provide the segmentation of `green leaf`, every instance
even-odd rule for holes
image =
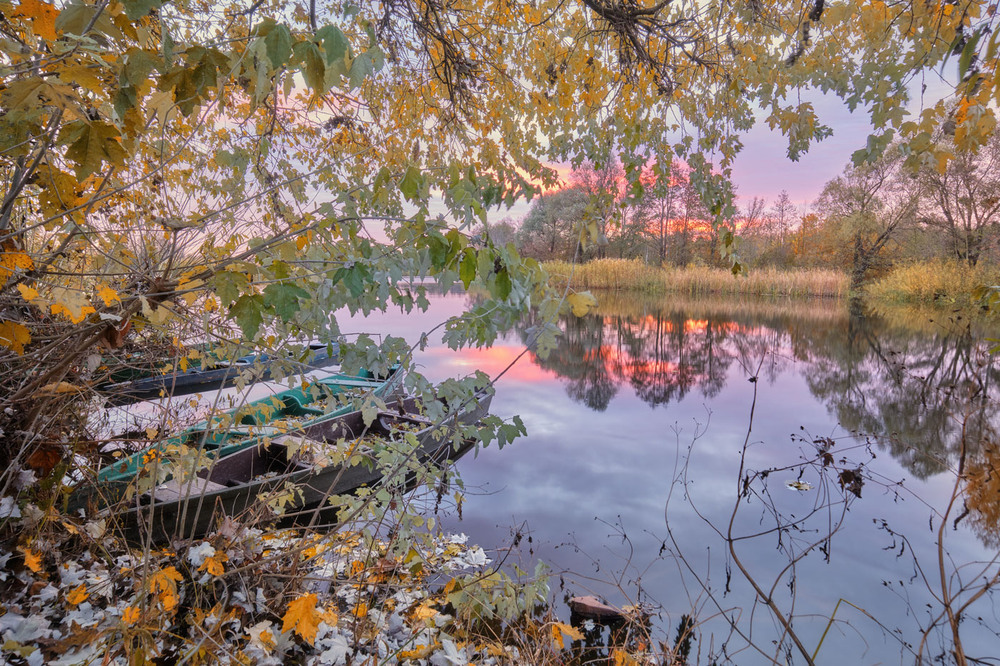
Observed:
[[[297,60],[303,64],[302,70],[305,81],[314,94],[320,95],[326,92],[326,87],[324,82],[326,65],[317,45],[312,42],[303,41],[295,45],[294,49]]]
[[[509,296],[512,290],[512,283],[506,267],[502,267],[497,273],[496,278],[496,294],[500,300],[506,300]]]
[[[227,305],[233,302],[242,292],[247,286],[249,282],[247,276],[241,273],[229,271],[222,271],[213,278],[215,292],[223,305]]]
[[[476,278],[477,259],[475,251],[470,248],[466,248],[463,252],[460,264],[460,278],[465,288],[468,289],[471,283]]]
[[[366,53],[360,55],[354,59],[351,65],[349,74],[350,88],[357,88],[365,79],[373,73],[373,65],[371,56]]]
[[[327,25],[320,29],[316,34],[316,38],[322,42],[328,64],[337,61],[343,61],[350,53],[350,43],[344,34],[337,26]]]
[[[152,70],[161,66],[162,62],[159,58],[148,52],[140,49],[131,49],[127,55],[125,64],[122,70],[122,78],[133,86],[139,86],[147,81]]]
[[[67,126],[68,136],[76,136],[66,152],[66,157],[76,163],[76,173],[78,180],[82,181],[88,176],[101,170],[104,161],[117,166],[124,165],[127,155],[119,140],[120,134],[117,128],[100,120],[89,123],[79,121]]]
[[[158,9],[163,5],[162,0],[122,0],[126,15],[130,20],[135,21],[147,15],[154,9]]]
[[[267,56],[273,69],[278,69],[288,63],[289,58],[292,52],[292,39],[291,34],[287,26],[278,24],[272,27],[264,38]]]
[[[424,178],[419,169],[413,166],[409,166],[399,184],[399,189],[406,199],[412,202],[416,202],[420,191],[424,182]]]
[[[356,264],[353,266],[344,270],[342,278],[345,285],[353,298],[358,298],[365,292],[367,279],[371,276],[368,268],[361,264]]]
[[[271,309],[285,322],[290,321],[301,308],[299,299],[306,299],[310,297],[309,293],[300,287],[292,284],[271,283],[265,288],[263,294],[263,304]]]
[[[245,295],[239,297],[230,309],[230,314],[237,322],[247,339],[252,339],[256,336],[263,321],[262,311],[263,307],[262,298],[258,295]]]

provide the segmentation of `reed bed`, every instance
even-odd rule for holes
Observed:
[[[866,295],[871,299],[893,303],[929,303],[934,302],[965,305],[970,303],[973,291],[978,287],[1000,284],[1000,273],[996,266],[980,264],[975,267],[953,260],[932,260],[895,267],[890,273],[867,288]]]
[[[640,260],[604,259],[574,266],[565,262],[549,262],[543,265],[556,285],[565,285],[571,275],[573,288],[583,289],[637,290],[655,293],[678,293],[690,295],[718,294],[727,295],[847,298],[849,294],[849,277],[843,272],[826,269],[799,269],[783,270],[771,268],[753,269],[747,275],[733,276],[729,270],[697,266],[678,268],[659,268],[647,265]]]

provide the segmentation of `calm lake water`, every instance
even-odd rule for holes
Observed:
[[[817,303],[745,303],[636,298],[604,294],[597,314],[565,320],[559,347],[544,360],[529,353],[507,370],[524,348],[525,332],[513,330],[492,348],[451,352],[437,341],[416,357],[426,375],[438,380],[480,369],[499,378],[492,412],[505,417],[521,415],[529,434],[503,450],[489,447],[457,463],[468,491],[461,513],[440,517],[447,529],[466,533],[497,560],[532,572],[537,559],[550,564],[556,600],[593,593],[618,606],[643,602],[655,610],[655,624],[672,640],[681,615],[692,615],[698,623],[691,663],[804,662],[789,653],[778,623],[756,596],[741,567],[787,616],[810,652],[819,647],[817,663],[915,663],[915,652],[950,663],[951,630],[940,618],[942,590],[937,544],[959,465],[979,482],[949,510],[943,533],[943,572],[955,608],[968,600],[997,569],[999,482],[994,474],[998,367],[974,329],[943,314],[851,317],[845,305]],[[420,335],[464,308],[466,295],[433,296],[428,313],[341,320],[343,331],[393,334],[416,343]],[[965,610],[961,627],[965,653],[997,663],[1000,620],[989,593]],[[730,534],[736,558],[726,549]]]

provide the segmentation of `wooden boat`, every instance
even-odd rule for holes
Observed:
[[[127,509],[114,508],[114,518],[129,536],[152,535],[155,540],[192,538],[207,533],[227,515],[241,521],[279,518],[277,511],[302,517],[334,506],[337,496],[379,483],[385,470],[379,463],[388,454],[396,457],[395,478],[404,478],[411,462],[442,464],[466,452],[474,442],[461,437],[458,426],[473,424],[487,414],[493,394],[480,393],[471,404],[448,415],[443,421],[434,424],[424,415],[419,402],[411,397],[391,403],[367,425],[361,410],[308,423],[280,436],[258,440],[256,444],[217,458],[213,463],[183,481],[171,480],[139,495]]]
[[[266,353],[245,355],[232,361],[224,360],[209,360],[211,354],[203,351],[204,362],[194,359],[187,370],[162,374],[153,369],[128,371],[111,376],[114,381],[102,383],[95,387],[111,405],[123,405],[156,398],[164,395],[177,396],[226,388],[234,386],[244,370],[253,370],[256,381],[268,381],[272,376],[272,369],[278,357]],[[338,346],[316,343],[308,345],[309,353],[307,360],[299,365],[306,370],[323,368],[339,362]],[[294,360],[289,357],[284,357],[285,362]]]
[[[345,397],[349,392],[373,395],[383,399],[389,398],[400,388],[404,372],[397,366],[386,376],[376,376],[366,369],[354,375],[339,373],[312,383],[306,388],[291,389],[220,414],[198,423],[176,435],[105,467],[99,471],[93,483],[81,484],[70,498],[70,509],[83,508],[89,504],[108,505],[117,502],[143,474],[149,474],[149,461],[183,449],[199,452],[210,458],[219,458],[256,445],[269,438],[294,430],[296,424],[319,424],[350,412],[354,409],[349,403],[327,412],[326,401]]]

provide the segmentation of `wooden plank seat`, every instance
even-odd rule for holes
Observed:
[[[158,486],[145,495],[153,495],[158,503],[178,501],[186,498],[196,498],[205,493],[214,492],[225,489],[226,486],[199,477],[195,477],[182,484],[179,480],[172,479]]]

